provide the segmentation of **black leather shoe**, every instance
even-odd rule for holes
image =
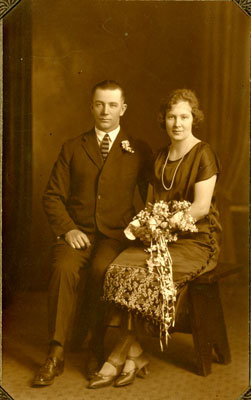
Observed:
[[[88,388],[93,389],[95,389],[104,387],[109,386],[114,383],[114,382],[119,375],[123,367],[123,365],[119,366],[116,366],[116,374],[114,375],[104,375],[98,372],[96,372],[94,376],[89,383]]]
[[[102,365],[104,361],[103,357],[101,356],[99,357],[91,351],[89,351],[87,359],[86,374],[87,379],[89,380],[93,379],[96,373],[98,372]]]
[[[54,357],[50,356],[40,368],[34,379],[32,383],[32,386],[45,386],[53,384],[54,380],[55,377],[63,373],[64,367],[64,361],[59,360],[57,357]]]

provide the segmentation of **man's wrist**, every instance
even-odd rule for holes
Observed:
[[[77,227],[71,227],[73,228],[69,229],[66,231],[62,233],[56,235],[56,239],[58,239],[56,240],[65,239],[65,235],[73,230],[78,229]]]

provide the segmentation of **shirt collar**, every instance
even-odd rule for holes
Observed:
[[[112,143],[114,142],[120,130],[120,124],[117,128],[112,131],[108,132],[109,138]],[[98,141],[101,142],[106,134],[108,133],[103,131],[102,131],[95,127],[95,130]]]

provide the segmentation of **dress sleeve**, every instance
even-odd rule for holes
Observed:
[[[214,175],[218,175],[221,171],[220,163],[216,155],[212,149],[209,145],[208,145],[203,148],[201,155],[198,171],[195,182],[199,182],[208,179]]]

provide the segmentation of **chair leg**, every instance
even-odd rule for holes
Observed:
[[[188,289],[189,299],[189,310],[191,327],[192,331],[196,357],[198,372],[199,375],[206,376],[211,373],[212,351],[212,344],[209,339],[208,320],[208,308],[207,297],[205,294],[205,286],[209,285],[200,285],[190,284]]]
[[[214,312],[214,325],[216,328],[212,330],[212,336],[213,346],[216,354],[218,358],[219,363],[226,364],[230,363],[231,361],[230,349],[228,341],[226,328],[222,306],[220,298],[219,287],[216,281],[212,286],[212,288],[214,293],[214,297],[212,298],[211,307]]]
[[[191,324],[195,348],[198,365],[198,374],[206,376],[211,372],[212,348],[215,350],[219,362],[225,364],[229,363],[231,359],[224,318],[220,297],[218,283],[216,282],[208,284],[196,284],[196,282],[192,282],[189,286],[189,307]]]

